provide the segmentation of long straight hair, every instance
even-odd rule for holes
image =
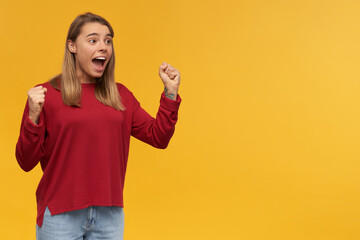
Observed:
[[[114,37],[114,32],[109,22],[100,16],[87,12],[87,13],[77,16],[73,22],[72,22],[68,31],[65,47],[64,62],[63,60],[62,72],[50,80],[50,84],[55,88],[61,91],[62,99],[65,105],[81,107],[81,93],[82,89],[80,81],[77,77],[76,72],[76,62],[75,55],[68,48],[68,40],[75,42],[80,33],[81,29],[86,23],[97,22],[108,27],[109,30],[112,37]],[[95,96],[98,101],[117,110],[125,111],[125,107],[122,103],[120,95],[114,78],[115,58],[114,48],[112,44],[112,55],[105,69],[103,74],[100,78],[96,78]]]

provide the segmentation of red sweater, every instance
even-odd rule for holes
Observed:
[[[123,190],[129,149],[130,135],[157,148],[166,148],[174,132],[175,125],[177,121],[178,110],[181,100],[179,94],[176,101],[169,99],[162,94],[156,119],[152,118],[147,112],[142,109],[139,103],[133,95],[124,85],[116,83],[126,111],[118,111],[97,101],[94,94],[95,90],[95,84],[82,84],[82,90],[81,107],[71,107],[64,104],[61,97],[61,92],[52,87],[49,83],[40,84],[48,89],[38,125],[34,124],[28,117],[29,110],[28,103],[26,104],[22,120],[19,138],[16,147],[16,157],[19,164],[24,171],[31,171],[40,161],[43,172],[43,176],[40,181],[36,192],[37,204],[37,223],[41,228],[46,205],[53,215],[69,211],[85,208],[89,206],[123,206]]]

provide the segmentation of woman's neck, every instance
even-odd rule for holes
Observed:
[[[96,83],[95,79],[94,81],[80,81],[80,83],[88,84],[92,84]]]
[[[80,81],[80,83],[96,83],[96,79],[86,74],[84,74],[84,72],[77,71],[77,77]],[[78,67],[77,69],[79,69]]]

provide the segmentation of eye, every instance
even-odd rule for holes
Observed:
[[[109,44],[113,41],[111,39],[107,39],[105,42],[108,44]]]
[[[88,41],[91,43],[95,43],[97,41],[93,39],[92,39]]]

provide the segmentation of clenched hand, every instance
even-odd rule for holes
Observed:
[[[168,98],[175,100],[176,100],[177,95],[180,83],[180,72],[175,68],[169,64],[165,62],[160,66],[159,71],[159,75],[162,80],[164,84],[165,94]]]
[[[29,115],[29,119],[34,123],[37,125],[39,116],[44,105],[45,99],[45,95],[47,91],[47,90],[45,87],[41,86],[36,86],[38,87],[31,88],[28,92]]]

